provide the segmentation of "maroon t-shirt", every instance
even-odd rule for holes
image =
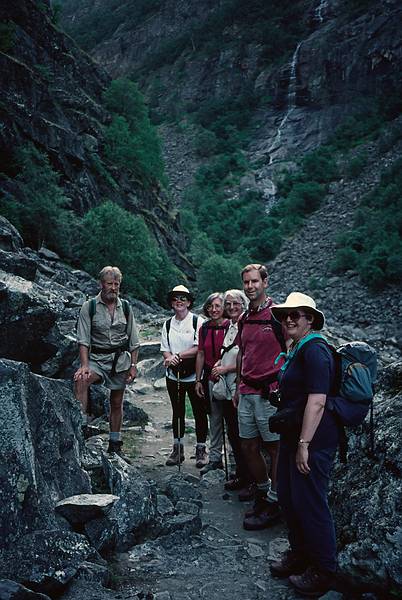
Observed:
[[[229,320],[225,320],[218,326],[214,326],[208,321],[202,325],[199,331],[199,338],[198,349],[204,351],[204,364],[208,370],[211,370],[220,357],[221,350],[226,332],[229,324]],[[210,380],[214,379],[210,376],[208,376]]]
[[[241,373],[242,377],[258,380],[263,380],[278,372],[284,361],[283,357],[275,366],[274,362],[277,356],[283,351],[273,329],[272,325],[266,322],[272,319],[271,307],[273,303],[272,298],[267,298],[267,304],[263,309],[253,312],[249,310],[239,327],[239,333],[237,339],[239,347],[242,352],[242,366]],[[239,389],[241,394],[259,394],[260,391],[241,381]],[[262,321],[261,325],[252,323],[246,324],[249,320],[256,321]],[[278,387],[276,382],[271,385],[272,388]]]

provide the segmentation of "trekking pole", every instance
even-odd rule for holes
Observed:
[[[223,444],[224,456],[225,476],[227,482],[229,480],[228,471],[228,461],[227,454],[226,441],[225,428],[224,417],[222,417],[222,426]]]
[[[178,418],[177,416],[178,424],[178,471],[180,475],[181,469],[181,442],[180,421],[180,373],[178,370],[177,377],[177,391],[178,413]]]

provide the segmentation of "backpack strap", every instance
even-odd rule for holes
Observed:
[[[249,310],[247,309],[240,318],[238,327],[240,336],[245,325],[270,325],[279,344],[283,352],[286,352],[286,344],[283,332],[281,323],[272,317],[269,319],[250,319],[248,318],[250,314]]]
[[[195,340],[197,329],[198,317],[195,313],[192,316],[192,323],[194,334],[194,338]],[[166,324],[167,340],[170,347],[169,334],[171,326],[171,322],[173,318],[173,316],[166,321]]]

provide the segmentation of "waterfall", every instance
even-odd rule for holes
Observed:
[[[315,10],[314,15],[315,15],[315,19],[321,23],[324,21],[323,13],[323,9],[325,9],[328,3],[328,0],[320,0],[320,2],[318,6]]]
[[[292,60],[290,66],[290,72],[287,96],[287,107],[286,112],[280,123],[275,137],[268,151],[270,155],[269,164],[272,164],[273,158],[271,151],[279,147],[281,140],[282,130],[290,115],[296,107],[297,62],[300,48],[303,42],[299,42],[292,57]]]

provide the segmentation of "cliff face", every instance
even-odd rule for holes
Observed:
[[[249,93],[260,99],[254,116],[257,124],[250,148],[250,159],[257,163],[254,169],[258,186],[268,197],[274,190],[271,181],[280,164],[320,144],[345,117],[364,105],[365,98],[390,91],[401,69],[402,47],[400,32],[402,24],[402,8],[398,0],[381,0],[377,2],[348,2],[341,0],[298,1],[293,3],[284,25],[292,34],[286,44],[270,29],[259,39],[250,25],[246,27],[247,15],[233,16],[231,23],[227,14],[220,31],[215,22],[221,17],[225,2],[160,0],[152,3],[147,13],[130,20],[130,2],[120,3],[120,10],[126,9],[125,21],[119,22],[119,10],[110,11],[111,28],[102,38],[89,41],[92,56],[113,76],[130,75],[140,81],[156,114],[167,114],[177,116],[210,99],[233,98]],[[73,31],[77,23],[108,9],[108,0],[85,0],[78,6],[74,0],[64,0],[64,23]],[[278,58],[271,46],[284,43],[284,52]]]
[[[174,212],[166,196],[156,182],[150,189],[124,172],[114,168],[105,161],[103,147],[104,139],[102,127],[112,119],[101,105],[102,93],[110,82],[110,77],[99,67],[52,23],[52,15],[48,2],[37,3],[30,0],[17,0],[0,6],[2,29],[0,60],[0,108],[2,123],[0,134],[0,171],[6,175],[0,181],[0,191],[14,191],[13,178],[16,174],[13,149],[29,142],[48,155],[54,169],[61,175],[61,184],[75,211],[82,214],[105,199],[118,201],[131,212],[142,214],[161,245],[163,245],[179,267],[191,273],[191,267],[182,252],[184,244]]]

